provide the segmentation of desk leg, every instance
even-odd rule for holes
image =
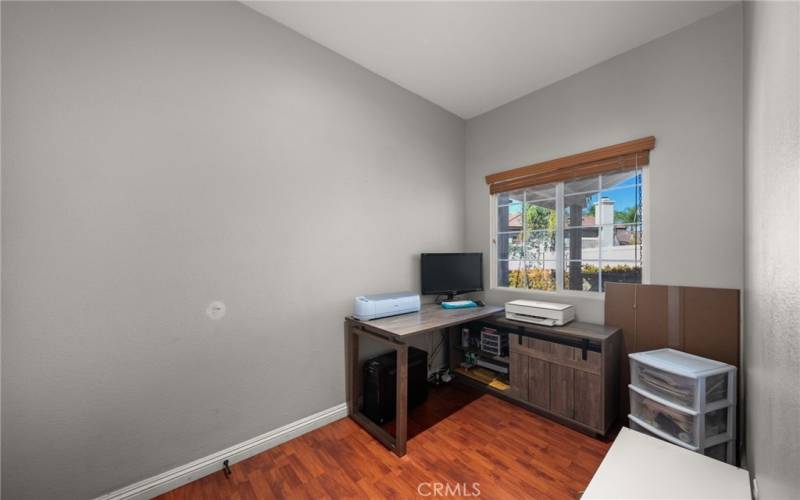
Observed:
[[[361,386],[359,364],[359,336],[348,320],[346,326],[346,332],[348,344],[348,364],[347,368],[348,372],[348,396],[347,400],[348,410],[348,415],[353,415],[359,411],[359,406]]]
[[[397,367],[396,388],[396,418],[395,423],[396,427],[395,438],[395,453],[399,456],[403,456],[406,454],[408,398],[408,346],[405,344],[399,344],[396,349],[396,363]]]
[[[348,414],[368,432],[385,446],[401,457],[406,454],[407,431],[408,389],[408,345],[392,341],[363,329],[348,321],[346,326],[347,352],[347,366]],[[397,357],[396,364],[397,368],[396,394],[395,435],[393,436],[362,413],[359,406],[359,401],[361,393],[361,375],[359,363],[359,341],[361,336],[366,336],[396,351]]]
[[[443,330],[443,341],[445,348],[445,357],[446,370],[451,371],[454,365],[453,360],[453,351],[452,347],[454,331],[458,332],[456,327],[449,327]],[[455,338],[460,338],[457,334]]]

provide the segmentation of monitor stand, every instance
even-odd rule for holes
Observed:
[[[435,303],[437,304],[441,304],[444,302],[449,302],[454,300],[457,295],[457,294],[453,292],[449,292],[445,294],[441,294],[437,297],[436,298]]]

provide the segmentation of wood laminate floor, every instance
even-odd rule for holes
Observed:
[[[228,478],[220,471],[162,495],[161,500],[193,499],[364,498],[410,498],[426,496],[437,497],[435,488],[440,484],[439,497],[476,496],[475,482],[482,498],[493,499],[514,499],[533,498],[575,499],[586,487],[612,442],[595,439],[494,397],[459,385],[449,385],[432,390],[426,403],[410,412],[408,454],[400,459],[386,449],[349,418],[340,420],[232,466],[233,476]]]

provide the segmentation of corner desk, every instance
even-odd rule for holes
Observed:
[[[482,307],[462,309],[445,309],[435,304],[424,304],[419,312],[400,315],[368,321],[363,321],[350,317],[346,318],[347,360],[347,398],[348,414],[368,432],[400,457],[406,455],[407,428],[408,348],[407,340],[412,337],[457,326],[491,316],[505,309],[501,307],[487,305]],[[359,339],[362,336],[370,338],[396,351],[397,359],[395,422],[395,437],[376,424],[360,411],[359,402],[361,391],[361,378],[359,359]]]
[[[399,457],[406,453],[408,406],[408,340],[418,335],[443,330],[446,336],[445,358],[456,380],[594,436],[606,436],[617,417],[618,401],[619,357],[621,353],[621,332],[619,328],[573,321],[562,327],[549,327],[508,320],[502,315],[503,307],[489,305],[477,308],[448,310],[434,304],[427,304],[418,312],[369,321],[346,318],[347,366],[347,402],[349,416]],[[369,337],[397,352],[395,427],[394,437],[360,411],[361,377],[359,354],[359,337]],[[459,327],[468,327],[472,335],[480,333],[480,329],[487,326],[508,337],[509,355],[501,361],[508,367],[508,380],[501,390],[475,378],[471,371],[460,368],[468,350],[474,353],[475,348],[465,349],[460,344]]]

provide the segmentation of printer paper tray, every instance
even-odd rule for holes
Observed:
[[[545,326],[556,326],[557,321],[555,319],[517,313],[511,312],[507,312],[506,315],[508,319],[530,323]]]

